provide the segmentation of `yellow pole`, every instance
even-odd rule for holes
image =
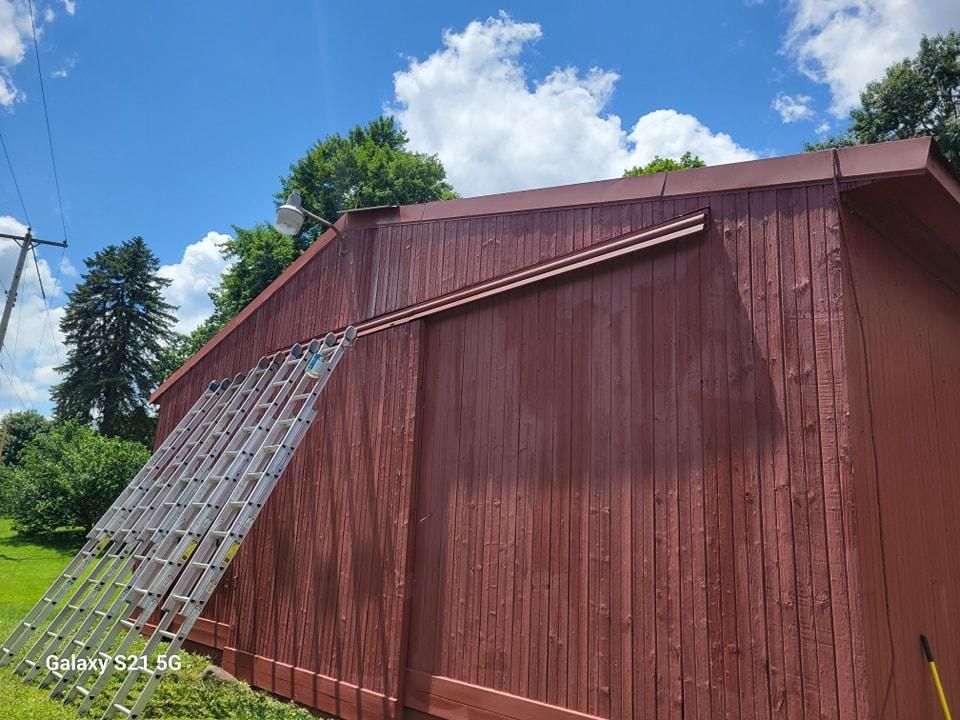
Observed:
[[[952,720],[948,705],[940,679],[929,642],[926,636],[921,634],[920,638],[926,659],[930,668],[934,684],[938,695],[945,719]]]

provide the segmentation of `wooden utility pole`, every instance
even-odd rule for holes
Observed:
[[[19,245],[20,249],[17,263],[11,283],[8,290],[2,317],[0,321],[0,354],[4,346],[5,338],[13,308],[16,302],[19,284],[28,253],[37,245],[48,245],[65,248],[67,243],[43,240],[33,237],[29,227],[23,236],[0,233],[0,238],[14,240]]]

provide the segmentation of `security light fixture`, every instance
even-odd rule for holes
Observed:
[[[275,228],[284,235],[293,236],[300,232],[306,217],[327,227],[333,229],[339,236],[339,232],[332,223],[304,209],[302,205],[301,195],[298,190],[294,190],[289,195],[285,204],[278,207],[276,213]]]

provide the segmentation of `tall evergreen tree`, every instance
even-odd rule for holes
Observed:
[[[85,423],[95,423],[102,433],[109,436],[152,442],[153,421],[148,410],[148,397],[157,384],[157,360],[166,344],[173,340],[174,307],[164,301],[162,291],[171,281],[158,275],[159,262],[140,236],[118,245],[110,245],[84,261],[87,268],[81,282],[69,295],[69,301],[60,325],[68,350],[67,361],[57,369],[64,374],[64,380],[53,389],[56,417],[61,420],[75,419]]]

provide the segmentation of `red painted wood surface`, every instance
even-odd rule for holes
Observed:
[[[407,693],[416,693],[419,710],[441,717],[495,717],[447,696],[467,685],[590,716],[609,718],[871,718],[883,661],[874,608],[877,571],[866,567],[862,597],[857,523],[873,510],[854,473],[848,412],[858,408],[847,387],[849,303],[833,185],[806,186],[355,228],[319,252],[162,396],[158,435],[167,434],[207,381],[251,366],[263,352],[423,301],[705,207],[711,212],[707,233],[362,338],[327,387],[319,416],[204,615],[230,626],[230,662],[249,663],[254,682],[291,676],[268,688],[297,698],[297,676],[373,693],[385,715],[401,713]],[[307,702],[333,713],[331,694],[311,688]],[[934,639],[957,629],[933,613]]]
[[[869,703],[879,717],[904,718],[942,716],[918,637],[924,632],[931,640],[945,692],[954,711],[960,698],[960,563],[956,539],[960,489],[957,479],[960,454],[960,274],[942,275],[949,266],[918,254],[930,229],[923,220],[897,207],[907,196],[873,198],[874,217],[867,219],[862,210],[872,192],[858,198],[857,211],[844,215],[849,274],[844,277],[847,313],[852,445],[863,592],[863,617],[869,674]]]
[[[839,260],[835,210],[824,187],[665,202],[658,206],[596,210],[575,244],[709,204],[713,214],[709,234],[515,293],[434,320],[426,328],[423,406],[409,663],[412,670],[602,717],[855,717],[856,664],[850,649],[850,599],[838,502],[842,489],[836,441],[835,387],[842,358],[833,358],[837,300],[827,286],[828,257]],[[540,246],[549,254],[554,244],[553,225],[538,228]]]

